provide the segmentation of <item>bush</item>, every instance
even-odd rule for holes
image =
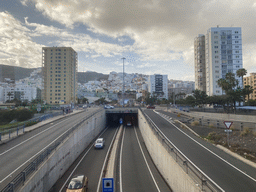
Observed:
[[[209,125],[210,128],[215,128],[215,127],[211,122]]]
[[[0,122],[2,122],[2,124],[7,124],[14,120],[20,121],[24,121],[29,119],[32,118],[34,113],[31,111],[27,109],[26,109],[22,108],[24,109],[13,110],[9,110],[1,111],[0,114]]]
[[[256,136],[256,131],[253,131],[253,135]]]
[[[241,133],[240,135],[242,136],[246,136],[251,132],[249,128],[247,127],[245,127]]]
[[[222,137],[223,136],[219,135],[215,132],[210,132],[206,138],[209,140],[216,142],[218,142]]]
[[[191,126],[195,126],[199,125],[199,122],[197,121],[193,121],[191,124]]]

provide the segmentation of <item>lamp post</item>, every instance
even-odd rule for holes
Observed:
[[[124,76],[124,60],[127,58],[122,57],[124,58],[120,58],[123,60],[123,86],[122,97],[122,101],[123,103],[122,104],[124,108],[124,91],[125,87]]]

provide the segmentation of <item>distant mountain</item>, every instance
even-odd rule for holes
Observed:
[[[4,65],[0,64],[0,81],[3,82],[4,78],[8,78],[13,79],[17,81],[18,80],[23,79],[30,76],[31,73],[38,68],[25,68],[13,66]],[[109,76],[109,75],[104,74],[95,72],[88,71],[86,72],[78,72],[77,75],[77,81],[80,83],[85,83],[89,81],[101,80],[102,79],[107,80]],[[40,73],[39,75],[41,75]]]
[[[88,72],[78,72],[77,76],[79,77],[77,78],[79,83],[85,83],[89,81],[103,80],[107,80],[109,76],[109,75],[104,74],[95,72],[91,72],[87,71]]]
[[[9,78],[13,80],[17,80],[16,81],[30,76],[30,72],[31,73],[38,68],[25,68],[13,66],[5,65],[0,64],[0,81],[3,82],[4,78]]]

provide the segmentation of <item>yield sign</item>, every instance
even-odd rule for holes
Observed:
[[[224,123],[227,129],[229,129],[231,126],[233,122],[229,121],[224,121]]]

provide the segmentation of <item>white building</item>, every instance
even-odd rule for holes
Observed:
[[[4,100],[5,103],[8,100],[12,100],[16,98],[17,99],[23,101],[28,100],[30,102],[34,99],[36,99],[37,93],[37,89],[36,87],[24,86],[18,86],[14,87],[8,87],[4,88],[3,94]]]
[[[168,99],[168,76],[166,75],[154,74],[149,76],[148,85],[148,91],[152,94],[157,94],[159,99],[163,98]]]
[[[237,70],[243,68],[242,51],[242,36],[240,27],[211,27],[207,32],[205,39],[205,54],[206,76],[206,92],[208,96],[217,95],[222,95],[222,89],[218,86],[217,81],[221,78],[225,78],[226,73],[231,72],[235,74]],[[242,83],[242,79],[236,76],[236,78],[239,82],[239,86],[243,87]]]

